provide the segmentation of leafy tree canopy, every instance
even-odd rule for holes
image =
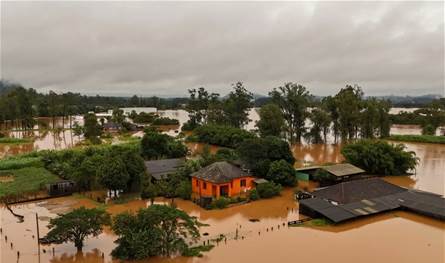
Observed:
[[[110,225],[110,215],[103,210],[95,208],[89,209],[81,207],[66,214],[62,215],[50,220],[49,228],[50,230],[44,238],[49,242],[58,244],[66,242],[73,242],[78,250],[82,250],[84,240],[89,236],[98,236],[102,231],[103,225]]]

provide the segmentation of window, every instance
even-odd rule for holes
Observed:
[[[203,189],[206,189],[207,187],[207,185],[205,181],[203,184]]]
[[[198,186],[199,188],[199,181],[197,179],[195,184],[197,188]]]
[[[240,181],[240,186],[242,187],[246,187],[246,181],[247,180],[243,179],[241,180]]]

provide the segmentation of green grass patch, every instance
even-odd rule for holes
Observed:
[[[398,141],[413,142],[428,143],[445,144],[445,136],[424,135],[423,135],[392,135],[386,139],[396,141]]]
[[[9,182],[0,183],[0,198],[5,196],[12,195],[17,195],[34,192],[45,189],[46,184],[52,183],[60,179],[58,177],[42,167],[28,167],[19,169],[11,170],[5,170],[1,173],[7,173],[15,179],[13,181]]]
[[[25,157],[19,156],[21,157],[13,157],[2,160],[0,160],[0,170],[8,170],[19,169],[27,167],[41,167],[44,165],[43,164],[40,157]]]
[[[31,143],[34,141],[30,138],[15,138],[3,137],[5,138],[0,138],[0,144],[20,144],[27,143]]]
[[[332,222],[327,219],[323,218],[316,218],[311,220],[306,223],[307,226],[311,226],[320,227],[325,226],[332,225]]]

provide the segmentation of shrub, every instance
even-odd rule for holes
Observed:
[[[276,183],[287,186],[294,186],[297,182],[296,176],[296,172],[293,166],[284,160],[279,160],[271,163],[269,170],[267,174],[266,179],[270,180]]]
[[[333,175],[332,175],[326,171],[322,169],[318,169],[314,174],[313,177],[314,181],[321,182],[330,182],[335,181],[335,179]]]
[[[181,130],[184,131],[192,131],[199,126],[198,124],[188,121],[186,122],[185,122],[182,126]]]
[[[225,208],[231,203],[231,199],[225,197],[221,197],[219,198],[214,200],[211,205],[212,208],[216,208],[221,209]]]
[[[180,182],[178,187],[177,190],[177,195],[181,198],[185,200],[190,200],[192,192],[192,188],[191,183],[189,180],[184,180]]]
[[[227,147],[231,148],[235,148],[242,142],[247,139],[251,139],[256,137],[254,134],[242,129],[236,128],[229,126],[227,126],[212,124],[202,126],[198,127],[194,130],[194,134],[197,138],[199,142]]]
[[[152,123],[154,125],[179,125],[179,121],[176,119],[174,119],[166,117],[158,117],[157,119],[156,117]]]
[[[268,183],[264,183],[257,185],[256,189],[260,198],[270,198],[274,196],[280,195],[280,193],[282,189],[281,185],[277,184],[273,182],[266,182]]]
[[[435,135],[436,131],[436,127],[430,124],[427,124],[422,127],[422,135]]]
[[[362,140],[352,144],[346,145],[341,151],[347,162],[349,162],[365,170],[370,174],[385,175],[405,175],[409,170],[414,169],[419,159],[415,157],[415,153],[411,151],[410,152],[406,151],[406,147],[402,144],[390,144],[384,141],[366,140]]]
[[[257,189],[252,189],[249,193],[249,199],[253,201],[256,200],[260,199],[260,197],[258,193]]]

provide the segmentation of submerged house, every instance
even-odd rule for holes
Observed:
[[[445,198],[436,194],[410,189],[403,188],[378,178],[369,178],[344,182],[300,195],[299,206],[299,212],[313,218],[322,217],[326,218],[335,223],[339,223],[361,217],[398,209],[409,211],[442,220],[445,220]]]
[[[74,181],[68,180],[61,180],[54,183],[49,184],[47,185],[47,189],[48,195],[53,197],[56,196],[61,196],[70,195],[74,192],[76,191],[76,185]]]
[[[145,161],[145,163],[146,171],[151,175],[154,180],[159,180],[167,178],[169,175],[175,173],[179,168],[183,167],[185,163],[185,159],[183,158],[176,158],[174,159],[165,159],[159,160]]]
[[[298,180],[314,180],[315,175],[320,172],[324,172],[330,175],[334,183],[339,182],[347,181],[349,180],[362,178],[365,173],[364,170],[349,163],[342,163],[338,164],[323,166],[314,166],[299,168],[296,169]]]
[[[246,193],[254,187],[254,182],[255,178],[247,172],[236,165],[228,162],[223,161],[221,162],[216,162],[205,167],[191,175],[192,179],[192,192],[201,199],[202,198],[219,198],[220,196],[231,197],[242,195]]]

